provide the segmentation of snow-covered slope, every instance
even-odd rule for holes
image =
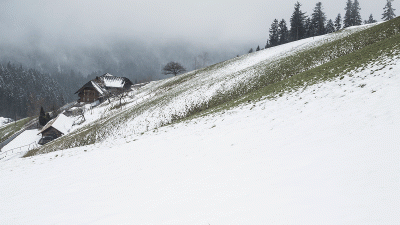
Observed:
[[[8,224],[223,224],[397,224],[400,219],[400,108],[400,54],[396,52],[391,55],[383,55],[366,65],[327,82],[314,84],[272,99],[264,99],[230,109],[140,133],[135,131],[136,119],[129,120],[116,135],[105,138],[103,142],[25,158],[0,162],[0,213],[1,223]],[[121,109],[108,110],[105,104],[86,112],[87,124],[117,111],[129,112],[129,104],[134,105],[151,99],[155,94],[151,90],[166,80],[148,86]],[[155,110],[167,109],[165,105],[161,104]],[[84,123],[75,129],[86,129]],[[157,118],[155,113],[150,121]]]
[[[188,122],[167,126],[139,136],[122,138],[106,143],[60,151],[38,156],[0,163],[1,216],[3,224],[396,224],[400,219],[400,140],[397,136],[400,132],[400,58],[384,61],[392,65],[383,69],[378,65],[344,78],[327,83],[310,86],[304,90],[272,100],[265,100],[220,114],[201,118]],[[377,69],[379,73],[372,77],[369,72]]]
[[[133,134],[137,135],[187,117],[197,112],[214,107],[219,104],[236,98],[267,85],[290,77],[305,70],[311,69],[345,54],[355,51],[359,48],[360,44],[347,41],[348,45],[342,46],[342,41],[347,37],[376,25],[377,24],[349,28],[336,33],[301,40],[239,57],[196,71],[194,71],[161,81],[152,82],[143,87],[137,92],[135,97],[124,99],[124,105],[121,110],[118,106],[120,101],[115,101],[110,104],[106,101],[95,109],[89,110],[85,113],[86,122],[74,127],[70,135],[63,137],[51,144],[38,150],[38,153],[44,153],[56,150],[102,142],[108,138],[113,139]],[[333,48],[328,49],[333,53],[328,57],[323,55],[308,59],[307,65],[300,67],[301,63],[296,65],[285,65],[284,63],[299,54],[308,51],[312,51],[328,43],[335,43]],[[278,71],[285,67],[299,67],[289,71]],[[359,41],[364,44],[371,41]]]
[[[24,131],[13,140],[1,149],[0,158],[3,161],[12,159],[16,157],[22,157],[26,152],[35,148],[39,146],[37,144],[41,137],[42,136],[38,135],[38,130],[34,129],[36,130],[26,130]]]

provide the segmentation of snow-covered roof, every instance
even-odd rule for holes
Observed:
[[[65,135],[65,134],[69,133],[70,130],[74,122],[73,119],[68,117],[63,114],[59,114],[56,118],[48,122],[39,133],[39,134],[43,132],[49,128],[52,127],[56,129]]]
[[[91,82],[92,84],[95,89],[102,95],[105,93],[105,89],[104,91],[96,82],[92,81]]]
[[[125,79],[121,77],[116,77],[112,75],[107,73],[100,77],[103,82],[103,83],[105,87],[114,88],[123,88],[125,84]]]
[[[120,88],[122,89],[125,88],[130,88],[133,84],[128,78],[124,77],[117,77],[112,75],[108,73],[107,73],[103,75],[95,78],[87,83],[78,90],[75,94],[78,93],[87,87],[91,87],[95,88],[95,90],[99,92],[100,95],[104,95],[107,94],[109,88]]]
[[[66,116],[63,114],[59,114],[59,115],[56,119],[52,126],[53,127],[58,130],[64,134],[70,133],[69,132],[72,126],[74,121],[70,118]]]
[[[120,79],[104,79],[104,83],[106,87],[119,88],[123,88],[125,83],[124,80]]]

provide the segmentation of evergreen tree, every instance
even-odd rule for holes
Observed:
[[[253,52],[253,48],[251,48],[248,52],[248,53],[252,53]]]
[[[307,17],[305,20],[305,36],[306,38],[311,37],[312,37],[314,33],[314,29],[315,30],[313,25],[311,21],[311,18]]]
[[[321,35],[325,34],[325,24],[326,18],[325,14],[322,10],[322,4],[321,2],[317,2],[316,5],[312,14],[312,18],[311,21],[313,25],[314,30],[314,34],[313,36],[317,35]]]
[[[334,27],[335,25],[335,30],[337,31],[341,29],[342,25],[342,23],[341,14],[339,13],[336,18],[335,20]]]
[[[368,24],[374,23],[378,22],[374,19],[372,14],[370,14],[369,19],[364,21],[364,24]]]
[[[384,8],[384,13],[381,15],[383,15],[382,19],[385,21],[391,20],[392,19],[396,17],[396,15],[394,13],[395,9],[392,8],[392,3],[390,3],[394,0],[387,0],[387,2]]]
[[[51,114],[47,113],[46,112],[45,117],[46,123],[45,121],[46,125],[51,119],[50,115]]]
[[[327,22],[326,29],[326,33],[331,33],[335,32],[335,27],[333,21],[331,19]]]
[[[271,47],[276,46],[278,45],[279,39],[279,26],[277,18],[276,20],[275,18],[272,24],[271,23],[271,28],[269,30],[269,37],[270,45]]]
[[[258,44],[258,48],[257,46],[256,51],[260,51],[260,48]]]
[[[294,11],[291,17],[290,22],[291,27],[290,32],[291,41],[292,40],[296,40],[303,39],[305,36],[305,25],[304,23],[306,18],[304,13],[300,10],[301,5],[298,1],[295,5]]]
[[[288,37],[289,33],[286,22],[283,18],[279,23],[279,28],[278,33],[279,39],[278,44],[284,44],[288,42]]]
[[[265,50],[266,49],[270,47],[269,40],[267,40],[267,42],[265,46]]]
[[[352,8],[353,4],[351,0],[348,0],[346,4],[345,10],[345,14],[343,22],[344,24],[343,23],[343,28],[349,27],[353,25],[352,18]]]
[[[45,126],[47,122],[46,115],[44,110],[42,106],[41,107],[39,117],[39,123],[41,126]]]
[[[351,11],[352,25],[353,26],[361,25],[362,23],[362,21],[360,13],[361,8],[360,7],[358,0],[354,0]]]

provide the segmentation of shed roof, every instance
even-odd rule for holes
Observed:
[[[74,121],[70,118],[66,116],[63,114],[59,114],[58,116],[47,123],[38,134],[39,134],[45,131],[51,127],[52,127],[59,131],[63,134],[65,134],[69,133],[69,132],[72,127]]]

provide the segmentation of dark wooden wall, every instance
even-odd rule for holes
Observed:
[[[98,91],[93,88],[85,88],[80,92],[78,94],[79,98],[78,102],[85,102],[90,103],[95,101],[98,100],[99,96],[100,96]]]
[[[49,127],[49,128],[42,132],[42,137],[45,136],[51,136],[58,137],[62,136],[62,133],[56,129],[52,127]]]

